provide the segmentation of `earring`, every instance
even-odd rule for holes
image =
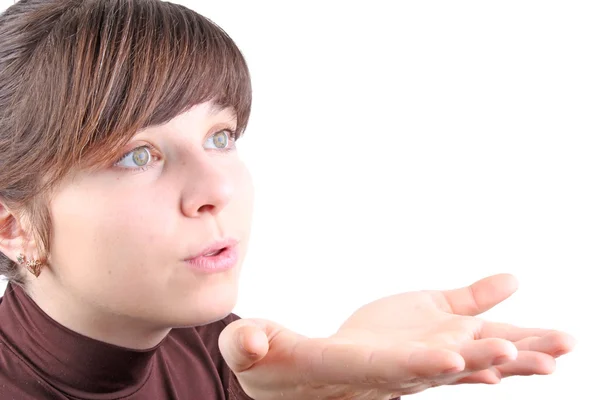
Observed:
[[[26,268],[37,278],[40,274],[41,272],[42,262],[41,261],[36,259],[32,261],[27,261],[26,256],[21,253],[17,256],[18,263],[22,265],[25,264]]]

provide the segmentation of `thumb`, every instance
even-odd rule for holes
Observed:
[[[264,358],[269,349],[269,340],[264,325],[257,321],[249,319],[239,319],[226,326],[219,336],[219,348],[227,364],[234,373],[242,372],[250,368],[257,362]]]
[[[518,289],[518,282],[513,275],[504,273],[486,277],[466,287],[446,291],[442,292],[453,314],[474,316],[483,313],[511,296]]]

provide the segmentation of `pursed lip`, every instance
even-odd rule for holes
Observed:
[[[207,246],[195,254],[185,259],[185,261],[189,261],[195,259],[199,257],[207,257],[209,254],[217,252],[228,248],[232,248],[238,245],[239,241],[235,239],[231,238],[226,239],[218,240]]]

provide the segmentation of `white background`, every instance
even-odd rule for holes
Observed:
[[[437,388],[411,397],[417,399],[501,399],[560,398],[597,399],[599,288],[595,277],[600,263],[600,9],[598,1],[372,1],[358,2],[180,1],[217,22],[232,36],[246,56],[253,76],[255,106],[247,134],[239,143],[240,152],[253,172],[256,189],[255,222],[251,247],[242,277],[240,300],[235,312],[242,316],[269,318],[307,335],[329,335],[358,306],[385,295],[412,290],[458,287],[498,271],[514,273],[522,283],[518,293],[483,317],[522,325],[563,329],[575,335],[579,342],[575,352],[560,359],[555,374],[545,377],[510,378],[496,386],[465,386]],[[1,10],[13,1],[0,0]]]

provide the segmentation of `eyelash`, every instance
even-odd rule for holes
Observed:
[[[229,128],[226,128],[219,130],[210,136],[213,136],[221,132],[228,132],[228,136],[229,138],[233,143],[231,146],[224,149],[219,150],[225,152],[229,152],[235,149],[235,145],[239,137],[237,132],[235,129]]]
[[[114,164],[115,167],[132,173],[148,171],[146,170],[153,167],[157,164],[154,161],[158,158],[155,153],[156,153],[156,148],[150,144],[146,144],[144,145],[138,146],[122,154],[119,158]],[[118,167],[117,164],[119,163],[134,151],[140,148],[144,148],[148,148],[153,162],[141,167],[133,168],[128,168]],[[235,129],[227,128],[218,131],[212,134],[211,137],[221,132],[228,132],[229,140],[233,140],[233,146],[228,147],[219,151],[225,152],[229,152],[235,149],[235,144],[239,138],[238,134]]]
[[[144,145],[138,146],[124,153],[114,164],[115,167],[119,169],[124,171],[133,173],[138,172],[143,172],[156,165],[155,161],[157,157],[155,153],[156,153],[156,148],[148,143]],[[129,168],[121,167],[117,165],[133,152],[140,148],[147,148],[150,153],[150,157],[152,158],[152,162],[150,162],[146,165],[135,168]]]

